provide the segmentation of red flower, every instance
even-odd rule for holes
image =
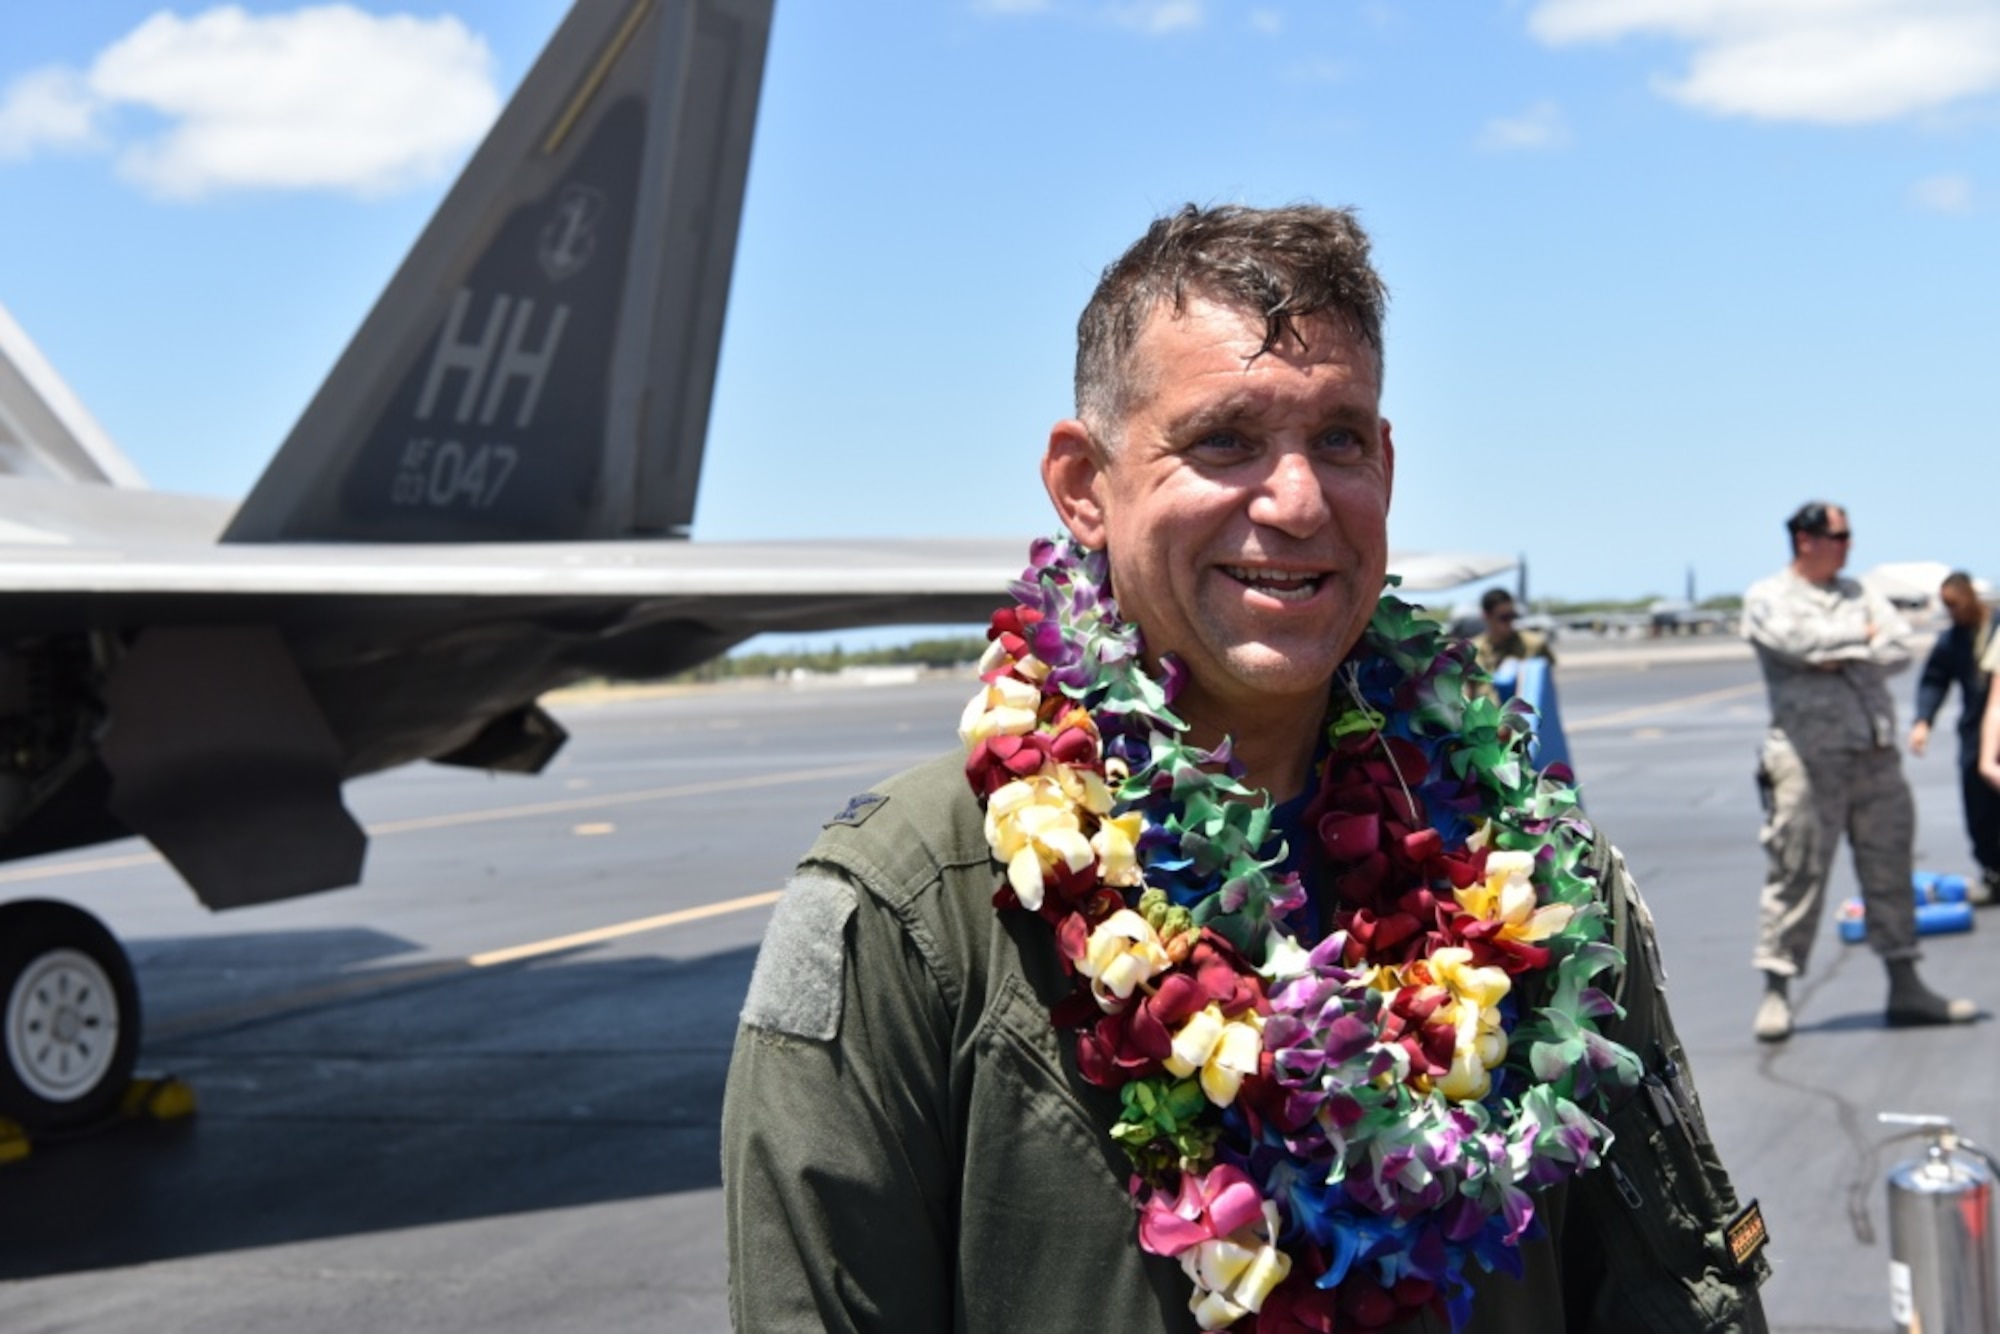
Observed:
[[[1287,1279],[1270,1293],[1258,1314],[1236,1327],[1245,1334],[1340,1334],[1385,1328],[1410,1320],[1426,1308],[1439,1306],[1435,1285],[1426,1280],[1409,1276],[1386,1289],[1365,1273],[1354,1273],[1332,1290],[1319,1289],[1313,1278],[1325,1268],[1324,1260],[1313,1250],[1310,1263],[1296,1263]]]
[[[1453,1026],[1434,1018],[1450,995],[1442,986],[1423,985],[1422,977],[1396,991],[1383,1011],[1381,1037],[1382,1042],[1401,1045],[1409,1055],[1411,1074],[1440,1077],[1449,1072],[1456,1046],[1456,1034]]]
[[[1136,993],[1133,1004],[1119,1014],[1105,1015],[1078,1037],[1078,1059],[1081,1072],[1090,1083],[1109,1088],[1159,1072],[1172,1049],[1172,1038],[1188,1020],[1212,1002],[1218,1005],[1226,1017],[1235,1018],[1252,1009],[1268,1013],[1268,1001],[1258,980],[1227,941],[1204,929],[1185,962],[1161,976],[1152,991]]]
[[[1338,1291],[1317,1288],[1314,1280],[1325,1265],[1322,1259],[1313,1264],[1295,1263],[1290,1275],[1271,1292],[1258,1312],[1240,1327],[1249,1334],[1339,1334],[1343,1327],[1337,1315]]]
[[[1025,735],[1001,735],[984,739],[969,753],[965,768],[968,780],[982,802],[1009,782],[1033,777],[1040,772],[1049,749],[1047,738],[1036,732]]]
[[[995,611],[990,622],[986,638],[1000,641],[1004,652],[1012,659],[1017,661],[1029,656],[1031,651],[1026,636],[1030,628],[1045,619],[1041,611],[1020,604]]]
[[[1315,831],[1334,871],[1333,883],[1342,902],[1355,907],[1377,907],[1382,896],[1394,897],[1425,882],[1425,866],[1442,852],[1442,839],[1429,826],[1422,806],[1411,793],[1428,772],[1422,750],[1408,740],[1368,735],[1343,740],[1328,759],[1320,787],[1304,816]]]

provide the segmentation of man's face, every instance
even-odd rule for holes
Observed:
[[[1515,604],[1510,600],[1497,603],[1491,611],[1485,614],[1486,629],[1488,637],[1495,640],[1503,639],[1514,630],[1518,615]]]
[[[1839,507],[1828,507],[1826,530],[1823,534],[1801,533],[1798,540],[1797,563],[1801,574],[1815,582],[1831,581],[1846,563],[1852,535],[1847,515]]]
[[[1379,415],[1379,369],[1375,353],[1340,322],[1321,318],[1261,356],[1264,320],[1235,308],[1192,297],[1179,318],[1163,305],[1142,329],[1130,360],[1131,385],[1119,440],[1078,469],[1089,491],[1076,506],[1065,503],[1054,472],[1044,471],[1073,534],[1087,546],[1108,548],[1119,607],[1143,631],[1150,655],[1174,652],[1191,671],[1179,705],[1191,717],[1231,730],[1236,711],[1268,712],[1275,706],[1320,710],[1334,670],[1364,630],[1384,583],[1393,458],[1389,426]],[[1051,460],[1066,427],[1052,435]]]
[[[1952,622],[1965,627],[1975,627],[1980,620],[1983,609],[1977,597],[1970,589],[1952,585],[1940,590],[1940,599]]]

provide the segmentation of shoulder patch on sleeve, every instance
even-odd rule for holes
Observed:
[[[890,799],[885,795],[870,792],[856,795],[849,800],[841,812],[826,823],[823,827],[830,827],[837,824],[858,827]]]
[[[797,875],[790,881],[774,915],[756,960],[741,1018],[743,1025],[826,1042],[838,1035],[843,1005],[846,925],[858,907],[855,888],[844,881],[822,875]]]

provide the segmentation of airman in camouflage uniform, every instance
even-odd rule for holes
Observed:
[[[1852,535],[1845,511],[1836,505],[1811,501],[1786,521],[1795,556],[1790,566],[1752,586],[1745,597],[1744,626],[1766,678],[1773,713],[1758,772],[1766,813],[1761,839],[1769,859],[1754,963],[1767,977],[1753,1030],[1762,1041],[1783,1041],[1793,1029],[1787,983],[1805,970],[1822,913],[1825,887],[1840,837],[1848,836],[1862,888],[1867,937],[1890,971],[1887,1021],[1893,1026],[1965,1022],[1978,1014],[1974,1002],[1940,998],[1916,974],[1915,904],[1911,880],[1915,817],[1913,799],[1901,771],[1887,677],[1909,666],[1908,625],[1887,600],[1840,576]]]
[[[1488,678],[1496,674],[1502,663],[1510,659],[1544,658],[1553,666],[1555,656],[1545,635],[1517,629],[1518,609],[1513,596],[1503,589],[1491,589],[1482,597],[1481,604],[1485,627],[1472,641],[1478,666]],[[1480,688],[1497,702],[1498,696],[1489,680],[1480,683]]]

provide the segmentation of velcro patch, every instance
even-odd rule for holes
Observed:
[[[857,909],[856,889],[848,883],[825,875],[804,875],[793,877],[775,911],[754,966],[740,1022],[747,1026],[827,1042],[838,1036],[844,995],[845,937],[847,923]]]
[[[875,793],[864,793],[852,797],[841,812],[822,827],[830,827],[836,824],[857,827],[889,800],[887,796]]]
[[[1747,1266],[1768,1243],[1768,1235],[1758,1201],[1753,1199],[1727,1223],[1725,1234],[1732,1258],[1738,1266]]]

